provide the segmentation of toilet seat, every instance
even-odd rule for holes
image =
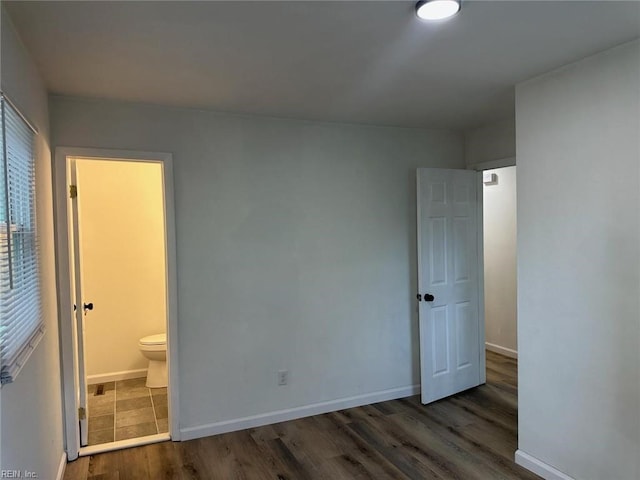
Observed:
[[[139,340],[140,345],[148,346],[161,345],[166,345],[166,333],[161,334],[157,334],[151,335],[144,337]]]

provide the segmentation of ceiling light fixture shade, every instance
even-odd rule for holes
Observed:
[[[426,20],[440,20],[449,18],[456,14],[460,9],[461,5],[459,0],[421,0],[416,5],[416,13],[419,18]]]

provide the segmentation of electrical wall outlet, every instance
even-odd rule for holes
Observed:
[[[279,370],[277,375],[278,381],[278,385],[286,385],[288,384],[289,374],[288,370]]]

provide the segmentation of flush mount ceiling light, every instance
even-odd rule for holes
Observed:
[[[419,18],[426,20],[440,20],[449,18],[456,14],[460,9],[460,1],[456,0],[421,0],[416,5],[416,13]]]

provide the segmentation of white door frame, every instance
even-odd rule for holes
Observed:
[[[479,217],[481,224],[481,232],[478,244],[480,257],[479,262],[479,267],[482,274],[482,288],[481,286],[482,312],[482,347],[483,354],[486,358],[486,351],[487,347],[485,335],[486,335],[485,329],[484,306],[484,261],[483,240],[484,236],[483,227],[483,190],[484,184],[481,183],[482,187],[480,191],[479,199],[479,203],[481,210]],[[467,170],[475,170],[481,174],[486,170],[490,170],[514,166],[517,166],[516,161],[516,157],[506,157],[500,159],[485,161],[466,166]],[[486,369],[485,367],[483,382],[486,383]],[[504,355],[507,353],[501,352],[497,352]]]
[[[78,157],[89,159],[102,159],[161,163],[163,167],[163,186],[166,239],[167,330],[167,355],[169,382],[168,396],[169,414],[169,434],[172,440],[176,441],[180,440],[178,373],[177,278],[175,222],[172,158],[171,153],[68,147],[56,147],[53,165],[56,260],[60,347],[62,369],[62,382],[64,409],[64,421],[67,458],[73,461],[80,453],[79,423],[77,399],[78,381],[78,360],[75,345],[75,334],[71,287],[72,283],[70,263],[73,259],[69,258],[70,247],[68,199],[69,192],[68,177],[68,157]]]
[[[477,172],[477,220],[478,224],[477,231],[477,243],[478,257],[477,261],[478,275],[478,283],[479,287],[478,292],[479,337],[480,359],[480,385],[486,384],[486,330],[484,278],[484,228],[483,213],[484,209],[483,200],[483,193],[482,172]]]

